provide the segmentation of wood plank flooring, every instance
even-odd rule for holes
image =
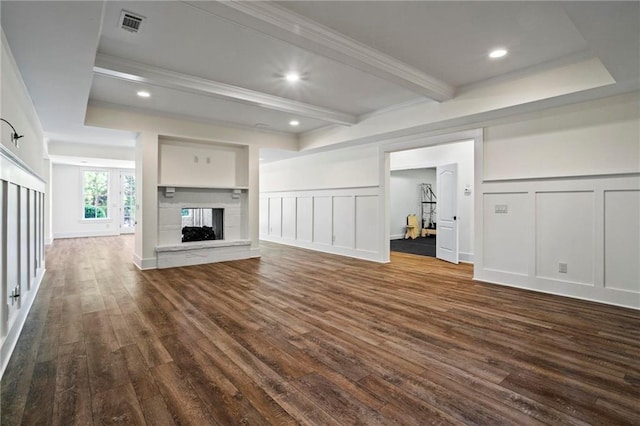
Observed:
[[[156,425],[308,424],[312,425],[381,424],[591,424],[640,425],[640,312],[471,281],[470,265],[451,265],[429,258],[394,252],[391,264],[378,264],[264,243],[262,259],[139,272],[131,262],[133,236],[116,237],[57,240],[47,252],[47,273],[1,384],[1,424],[99,425],[103,424]]]

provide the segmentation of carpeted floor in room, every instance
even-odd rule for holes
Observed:
[[[407,253],[420,255],[434,257],[436,256],[436,236],[428,236],[426,237],[419,237],[415,239],[399,239],[390,241],[390,249],[391,251]]]

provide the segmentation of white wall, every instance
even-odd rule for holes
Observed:
[[[364,146],[311,154],[261,165],[260,238],[307,248],[379,261],[388,261],[388,240],[384,239],[385,233],[385,219],[384,201],[381,191],[383,180],[380,166],[382,152],[379,146]],[[464,187],[472,187],[474,173],[473,140],[392,153],[391,169],[431,168],[441,164],[459,163],[458,193],[460,258],[465,261],[473,262],[473,195],[464,195]],[[355,217],[352,229],[356,229],[354,240],[348,240],[347,249],[339,246],[341,238],[338,230],[347,228],[342,222],[342,217]],[[346,215],[342,211],[344,196],[353,197]],[[401,212],[402,224],[406,219],[406,212]],[[289,229],[297,229],[297,234],[285,231]],[[285,205],[290,205],[291,212],[287,213]],[[389,201],[386,206],[391,206],[393,202]]]
[[[484,129],[484,180],[493,180],[598,175],[637,172],[640,166],[640,141],[637,137],[640,131],[638,95],[631,94],[542,111],[528,116],[516,117],[508,123],[492,125]]]
[[[19,147],[14,146],[10,136],[13,131],[5,122],[0,123],[0,208],[0,294],[0,377],[7,365],[45,273],[44,251],[46,198],[50,194],[45,194],[48,179],[41,125],[5,37],[2,32],[0,67],[1,83],[0,116],[12,123],[18,133],[25,136],[19,140]],[[17,292],[19,297],[10,297]]]
[[[160,143],[159,150],[159,185],[192,186],[242,187],[248,186],[248,147],[244,146],[220,144],[203,144],[172,140],[163,138]]]
[[[382,226],[383,217],[379,207],[380,199],[378,166],[379,150],[374,146],[322,152],[260,165],[260,238],[266,240],[327,252],[383,262],[382,237]]]
[[[67,238],[97,236],[120,235],[120,214],[121,200],[119,195],[120,189],[120,172],[126,172],[130,173],[134,170],[114,169],[99,169],[68,165],[53,164],[52,171],[52,218],[53,238]],[[103,170],[109,172],[109,184],[108,219],[87,220],[83,218],[84,205],[83,194],[83,170]]]
[[[476,202],[476,250],[475,279],[636,308],[640,308],[640,167],[640,106],[638,93],[597,100],[520,117],[510,122],[485,127],[483,144],[477,148],[477,164],[481,164],[476,179],[479,185],[479,196]],[[507,213],[496,213],[496,206],[507,206]],[[560,263],[567,264],[567,272],[560,272]]]
[[[374,146],[350,148],[310,154],[260,165],[260,192],[286,191],[374,186],[379,185],[379,175],[377,166],[378,156],[378,149]]]
[[[135,161],[135,152],[134,147],[112,146],[64,142],[58,141],[49,141],[48,146],[48,151],[51,156],[61,157],[65,158],[72,157],[77,157],[93,159],[124,161]]]
[[[420,169],[392,170],[390,174],[390,231],[391,239],[404,238],[406,221],[409,214],[416,214],[420,222],[421,218],[421,183],[428,183],[432,185],[432,189],[435,194],[436,190],[436,168],[418,168]],[[425,203],[425,213],[429,211],[429,206]]]
[[[10,137],[12,130],[6,123],[0,121],[0,140],[3,146],[38,175],[44,179],[46,174],[44,163],[45,154],[42,128],[34,107],[16,64],[5,37],[2,31],[2,45],[0,62],[1,70],[1,77],[0,116],[10,122],[20,135],[25,135],[18,141],[19,147],[15,147]]]
[[[472,140],[464,141],[395,152],[390,154],[390,170],[397,170],[424,167],[435,167],[448,164],[458,164],[458,185],[457,190],[458,212],[459,252],[460,259],[467,262],[474,262],[474,195],[473,191],[474,181],[474,144]],[[468,188],[469,192],[464,191]]]
[[[135,147],[137,190],[137,223],[134,256],[134,261],[138,267],[144,269],[156,267],[158,239],[158,221],[159,145],[161,139],[203,143],[243,145],[247,151],[246,165],[242,172],[246,177],[248,188],[248,235],[253,255],[259,256],[259,177],[258,172],[259,148],[297,150],[297,140],[295,136],[208,124],[129,111],[88,105],[85,124],[94,126],[139,132]],[[236,177],[236,184],[242,181]]]

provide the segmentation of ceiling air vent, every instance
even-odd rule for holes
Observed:
[[[140,32],[142,22],[145,18],[143,17],[124,10],[122,10],[119,21],[119,27],[130,32],[136,33]]]

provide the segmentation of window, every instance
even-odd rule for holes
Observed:
[[[83,219],[106,219],[109,217],[108,212],[108,204],[109,172],[103,171],[83,171],[83,190],[84,208]]]

